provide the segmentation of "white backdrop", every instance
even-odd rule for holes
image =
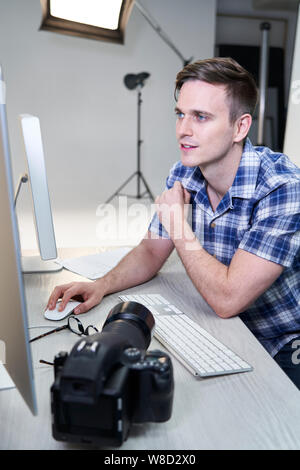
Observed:
[[[41,9],[39,0],[0,0],[0,61],[3,67],[7,86],[7,108],[14,176],[16,182],[25,165],[18,115],[22,113],[34,114],[40,118],[50,192],[59,245],[67,246],[72,239],[72,230],[68,233],[61,231],[64,217],[73,213],[74,219],[81,223],[80,214],[94,214],[99,203],[104,202],[136,168],[137,110],[136,90],[130,91],[123,85],[123,78],[128,73],[150,72],[151,76],[143,89],[142,120],[142,170],[154,194],[161,193],[170,167],[179,157],[175,136],[173,88],[176,74],[182,67],[182,61],[162,40],[142,16],[138,9],[134,7],[126,29],[125,46],[57,34],[39,30],[41,19]],[[204,58],[214,56],[216,0],[141,0],[143,4],[172,40],[184,57]],[[18,212],[21,218],[31,210],[29,193],[26,189],[21,194],[18,204]],[[135,185],[125,190],[135,193]],[[20,222],[21,237],[24,230]]]

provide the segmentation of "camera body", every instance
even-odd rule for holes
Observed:
[[[171,418],[174,386],[172,363],[168,355],[160,351],[145,351],[145,332],[141,331],[141,326],[145,321],[137,322],[136,318],[140,319],[142,314],[152,315],[145,307],[134,302],[127,302],[118,305],[111,311],[102,331],[77,342],[70,353],[60,353],[54,358],[55,381],[51,388],[51,407],[53,419],[52,431],[55,439],[64,441],[90,443],[99,445],[120,446],[128,435],[132,423],[163,422]]]

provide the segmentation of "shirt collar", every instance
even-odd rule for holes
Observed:
[[[252,145],[250,139],[247,137],[244,147],[238,170],[232,185],[224,196],[220,204],[217,209],[217,212],[213,213],[207,194],[206,187],[206,181],[199,167],[195,167],[190,174],[182,179],[182,186],[188,190],[195,192],[195,201],[207,212],[216,215],[233,206],[232,199],[234,197],[246,199],[250,199],[254,193],[257,183],[258,174],[261,162],[259,154]]]
[[[182,184],[184,188],[191,192],[195,193],[194,199],[197,204],[203,210],[209,213],[212,213],[212,209],[207,195],[206,186],[206,181],[199,167],[195,167],[190,174],[182,179]]]
[[[247,137],[238,169],[232,185],[229,190],[231,197],[236,197],[250,199],[254,193],[257,183],[257,179],[261,161],[260,156],[251,143],[250,139]],[[182,179],[183,186],[188,190],[197,192],[204,189],[206,190],[206,181],[199,167],[195,167],[190,174]]]
[[[261,162],[260,156],[251,143],[250,139],[247,137],[244,147],[241,159],[238,170],[235,177],[234,181],[229,191],[231,197],[235,197],[247,199],[250,199],[253,195],[255,191],[257,184],[258,173],[260,168]]]

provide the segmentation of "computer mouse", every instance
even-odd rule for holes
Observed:
[[[57,310],[62,300],[58,300],[55,309],[51,310],[47,309],[44,313],[44,317],[49,320],[58,321],[63,319],[70,315],[74,310],[81,302],[76,301],[74,300],[70,300],[65,307],[65,309],[61,311]]]

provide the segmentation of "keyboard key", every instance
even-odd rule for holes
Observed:
[[[173,305],[169,305],[170,309],[174,312],[179,314],[183,313],[182,311],[177,308],[177,307]]]
[[[140,299],[148,305],[146,306],[151,305],[151,306],[155,305],[155,301],[154,303],[153,301],[149,295],[141,295],[140,297],[142,298]]]
[[[252,367],[209,333],[175,306],[159,294],[139,294],[135,295],[120,296],[120,300],[132,300],[144,304],[151,310],[155,317],[155,323],[154,336],[190,370],[192,370],[194,375],[199,375],[205,377],[223,374],[228,374],[253,370]]]
[[[159,304],[169,304],[170,302],[166,299],[160,295],[158,294],[152,294],[153,298],[153,300],[154,300]]]

